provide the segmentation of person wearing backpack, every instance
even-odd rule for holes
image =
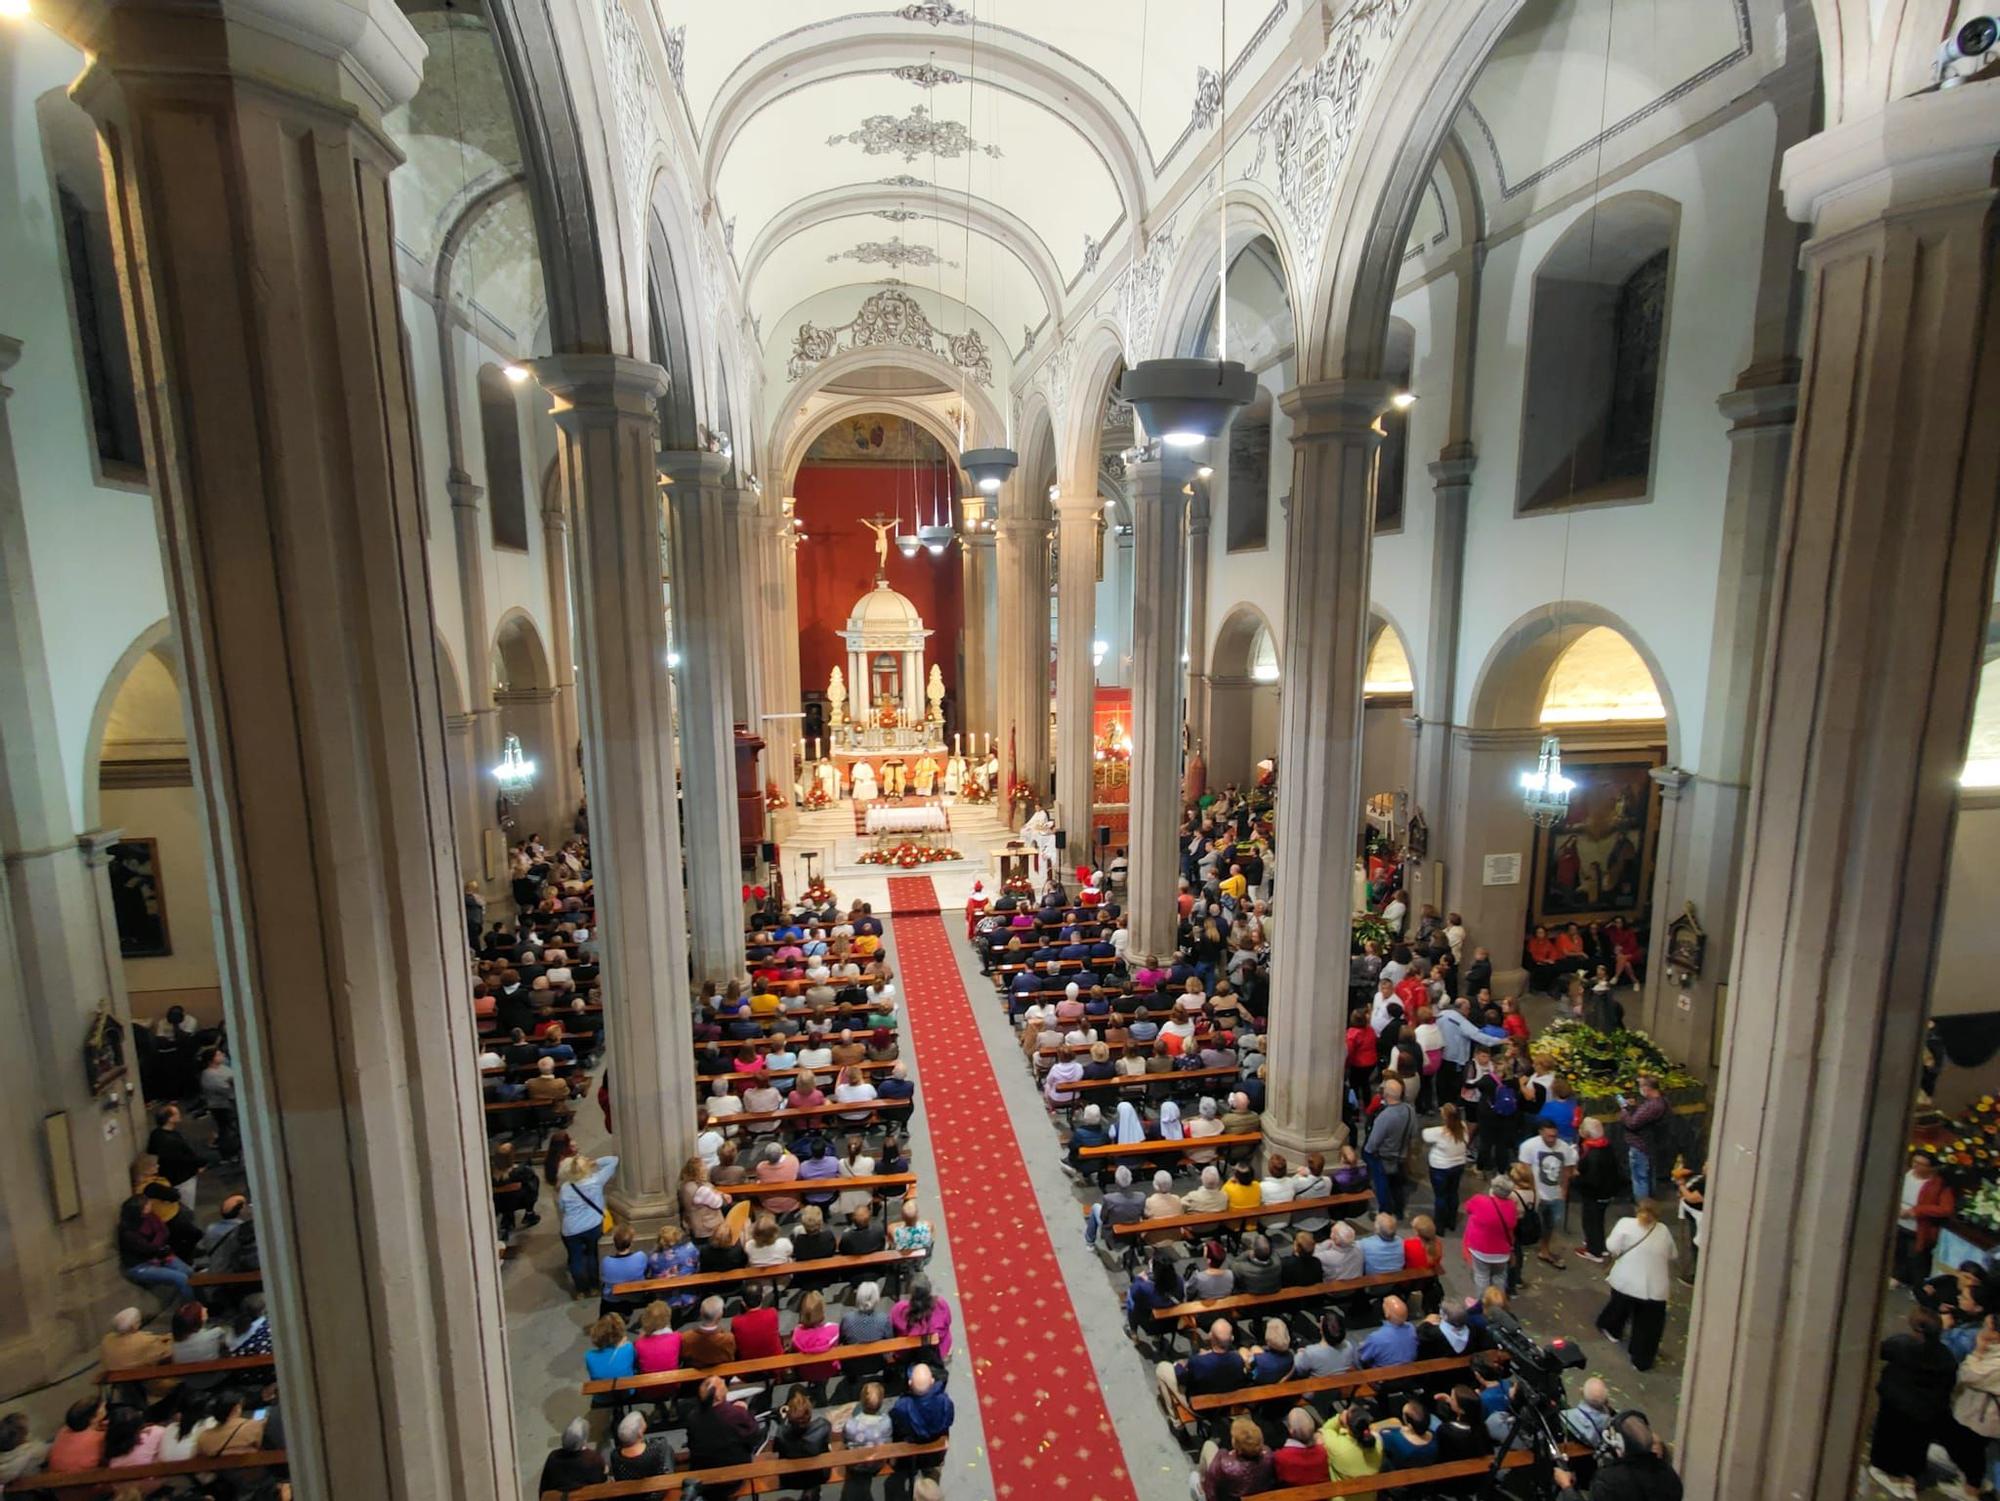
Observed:
[[[1490,1180],[1487,1192],[1473,1197],[1463,1207],[1464,1230],[1463,1251],[1472,1268],[1474,1285],[1482,1289],[1488,1285],[1506,1289],[1515,1250],[1515,1232],[1519,1217],[1519,1206],[1515,1199],[1511,1179],[1497,1174]]]

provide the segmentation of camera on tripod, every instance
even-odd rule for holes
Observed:
[[[1522,1384],[1545,1403],[1553,1403],[1558,1410],[1566,1403],[1563,1372],[1584,1369],[1588,1362],[1582,1348],[1573,1341],[1559,1337],[1540,1347],[1511,1321],[1494,1319],[1489,1327],[1496,1344],[1508,1356],[1513,1373],[1521,1379]]]

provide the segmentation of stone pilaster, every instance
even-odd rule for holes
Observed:
[[[959,696],[959,716],[968,758],[973,752],[973,737],[993,731],[996,723],[994,626],[992,616],[995,603],[995,536],[992,526],[994,504],[976,491],[962,499],[963,525],[960,536],[964,625],[964,673]]]
[[[1096,626],[1096,565],[1101,503],[1094,492],[1082,491],[1074,495],[1064,491],[1058,502],[1058,555],[1056,657],[1056,787],[1060,817],[1076,859],[1088,859],[1092,847],[1091,810],[1093,788],[1095,675],[1092,648]]]
[[[1411,875],[1413,903],[1456,904],[1457,897],[1446,898],[1439,875],[1446,827],[1451,727],[1455,701],[1468,503],[1475,460],[1469,443],[1454,446],[1429,466],[1434,482],[1434,522],[1432,527],[1430,601],[1426,654],[1420,670],[1412,739],[1414,759],[1413,806],[1422,812],[1429,830],[1428,855]],[[1462,885],[1467,875],[1461,870],[1457,877]]]
[[[1979,84],[1898,101],[1792,148],[1783,175],[1792,215],[1809,223],[1797,425],[1778,538],[1759,696],[1726,1035],[1709,1136],[1710,1200],[1678,1428],[1682,1472],[1690,1495],[1835,1497],[1851,1494],[1875,1372],[1876,1319],[1891,1241],[1963,758],[1990,608],[2000,509],[2000,430],[1988,418],[2000,396],[2000,302],[1994,297],[1994,142],[2000,139],[2000,89]],[[1864,1310],[1868,1316],[1828,1319],[1826,1309]]]
[[[1205,496],[1207,481],[1196,480],[1197,497],[1188,514],[1188,598],[1186,638],[1184,646],[1186,685],[1186,717],[1194,739],[1206,757],[1211,740],[1208,652],[1208,604],[1210,557],[1210,515]]]
[[[554,843],[569,835],[583,792],[579,758],[581,734],[577,697],[575,651],[572,635],[570,554],[567,518],[559,503],[542,509],[544,565],[548,580],[550,649],[554,689],[553,764],[543,769],[550,781],[553,810],[547,836]]]
[[[549,394],[558,438],[557,490],[576,537],[576,603],[592,849],[607,1005],[607,1055],[620,1166],[609,1190],[628,1219],[662,1215],[673,1206],[678,1170],[692,1146],[695,1101],[690,1068],[689,974],[665,606],[659,567],[662,507],[656,462],[656,403],[666,390],[667,373],[656,365],[615,356],[570,354],[536,361],[535,376]]]
[[[740,618],[741,578],[730,569],[735,554],[736,524],[725,495],[729,461],[720,454],[697,451],[661,451],[658,470],[668,483],[671,582],[679,664],[677,671],[682,782],[682,811],[686,840],[690,949],[696,979],[723,981],[739,976],[744,966],[741,872],[732,727],[733,622]]]
[[[1010,504],[1020,482],[1018,474],[1008,481],[996,527],[996,569],[998,576],[998,725],[994,734],[1002,773],[997,795],[1004,808],[1011,781],[1026,780],[1042,792],[1046,790],[1045,766],[1041,758],[1047,711],[1048,640],[1047,631],[1047,521],[1038,515],[1014,513]]]
[[[479,835],[495,825],[497,783],[491,773],[501,760],[503,732],[494,693],[493,649],[484,565],[488,531],[482,489],[462,471],[454,470],[447,481],[461,604],[461,628],[465,646],[466,710],[471,719],[474,761],[479,774],[469,789],[466,811]],[[514,838],[526,837],[523,829]]]
[[[1292,389],[1279,399],[1293,422],[1294,470],[1286,560],[1286,655],[1280,731],[1273,997],[1268,1035],[1269,1091],[1265,1129],[1269,1144],[1289,1155],[1330,1147],[1341,1140],[1342,1052],[1347,996],[1344,984],[1326,982],[1325,955],[1343,953],[1361,803],[1362,684],[1369,622],[1369,570],[1381,412],[1387,408],[1392,388],[1380,381],[1332,381]]]
[[[1130,453],[1127,464],[1133,520],[1134,591],[1128,915],[1132,954],[1170,957],[1176,946],[1179,861],[1177,843],[1183,800],[1184,669],[1181,662],[1186,580],[1186,486],[1193,467],[1182,453],[1157,445]]]
[[[72,13],[92,58],[73,93],[99,126],[169,594],[186,676],[196,785],[205,808],[222,991],[236,1062],[294,1485],[302,1497],[449,1495],[479,1501],[516,1497],[519,1486],[479,1083],[465,1010],[469,984],[453,860],[414,414],[399,309],[388,175],[399,159],[380,117],[416,90],[425,49],[394,8],[245,0],[196,8],[119,5]]]
[[[759,517],[755,533],[757,566],[756,580],[760,656],[764,689],[762,726],[752,726],[766,741],[763,781],[776,783],[788,799],[792,794],[795,760],[800,746],[801,722],[796,716],[800,713],[799,695],[789,686],[785,657],[789,654],[796,671],[797,638],[787,627],[792,587],[787,539],[792,530],[789,518],[778,512]]]
[[[731,536],[728,542],[730,613],[730,686],[734,722],[743,724],[751,733],[763,736],[764,691],[762,562],[760,498],[754,490],[733,481],[723,484],[721,495]]]

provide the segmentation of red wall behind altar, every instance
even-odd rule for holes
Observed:
[[[893,513],[900,488],[904,529],[910,528],[911,465],[840,465],[802,465],[794,480],[795,512],[807,539],[797,550],[801,690],[823,695],[831,669],[838,664],[846,674],[846,646],[839,636],[854,605],[875,584],[875,536],[860,520]],[[932,635],[925,642],[926,678],[932,662],[941,668],[948,700],[948,733],[959,692],[958,653],[964,614],[961,559],[955,546],[936,559],[924,550],[907,560],[891,545],[886,570],[890,586],[910,598]],[[926,472],[918,487],[929,506],[930,478]],[[956,507],[948,501],[944,518],[949,523]]]

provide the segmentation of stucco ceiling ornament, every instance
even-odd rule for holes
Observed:
[[[886,177],[878,180],[884,185],[902,188],[930,188],[934,186],[929,180],[910,174],[899,174],[894,176]]]
[[[905,117],[883,114],[867,116],[856,130],[828,136],[827,145],[858,144],[866,155],[899,154],[908,163],[928,155],[953,160],[974,149],[996,159],[1003,154],[999,146],[975,141],[963,123],[953,120],[935,120],[924,105],[915,105]]]
[[[1223,104],[1222,79],[1218,71],[1198,64],[1196,87],[1190,127],[1196,130],[1208,129],[1216,122]]]
[[[875,211],[875,217],[894,223],[906,223],[922,217],[918,211],[898,208],[899,209],[884,209]]]
[[[900,66],[890,70],[893,77],[927,90],[942,85],[954,85],[964,81],[963,76],[951,69],[942,67],[930,62]]]
[[[1059,343],[1045,368],[1045,390],[1051,410],[1053,423],[1061,429],[1066,411],[1070,376],[1077,352],[1077,338],[1071,334]]]
[[[1082,263],[1082,273],[1087,275],[1095,271],[1099,265],[1104,247],[1094,236],[1086,233],[1084,240],[1084,249]]]
[[[1326,52],[1310,72],[1300,72],[1251,122],[1249,129],[1258,139],[1258,149],[1244,176],[1262,177],[1268,160],[1275,175],[1275,192],[1296,235],[1296,243],[1309,264],[1317,259],[1335,181],[1350,151],[1363,89],[1380,54],[1413,0],[1362,0],[1337,20]]]
[[[667,29],[665,33],[665,49],[668,68],[676,89],[684,91],[686,27],[681,25]]]
[[[1023,324],[1023,336],[1020,354],[1024,357],[1032,352],[1036,344],[1036,332],[1033,327]]]
[[[959,262],[941,257],[933,247],[906,243],[897,236],[887,241],[862,242],[846,250],[830,254],[826,258],[828,263],[850,260],[862,264],[884,265],[898,270],[906,266],[925,268],[938,266],[957,267]]]
[[[1149,340],[1157,315],[1161,291],[1175,245],[1175,215],[1170,217],[1147,238],[1144,251],[1121,274],[1117,290],[1117,320],[1124,334],[1124,346],[1127,351],[1144,351],[1150,347]]]
[[[601,13],[624,183],[635,213],[643,215],[644,186],[642,178],[657,135],[647,102],[659,93],[639,35],[621,0],[602,0]]]
[[[973,18],[970,12],[961,8],[950,0],[918,0],[902,7],[897,13],[899,17],[907,21],[927,23],[934,28],[942,24],[969,25]]]
[[[908,293],[893,286],[868,297],[848,324],[825,328],[806,320],[799,326],[788,365],[788,379],[798,380],[814,366],[839,353],[861,348],[889,346],[917,349],[946,360],[982,385],[991,386],[993,374],[990,356],[976,328],[957,335],[945,335],[932,324],[924,308]]]

